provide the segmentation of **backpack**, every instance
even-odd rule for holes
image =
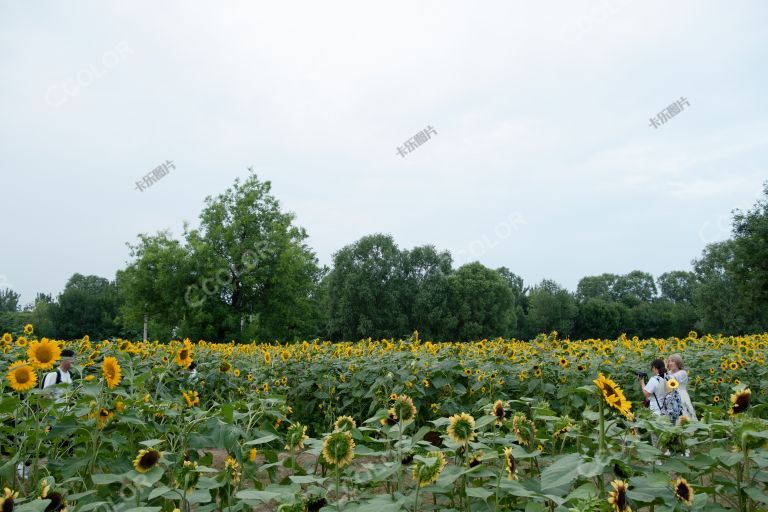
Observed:
[[[683,415],[682,406],[682,401],[679,393],[677,389],[674,389],[665,396],[663,400],[663,413],[669,418],[673,425],[677,424],[678,419]]]
[[[661,415],[666,416],[669,418],[673,425],[677,423],[678,419],[682,416],[682,401],[679,393],[677,389],[674,389],[666,394],[660,403],[654,391],[653,395],[660,410]],[[662,377],[666,387],[667,378],[665,377]]]

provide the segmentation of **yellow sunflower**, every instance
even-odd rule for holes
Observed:
[[[418,461],[414,466],[412,472],[414,480],[418,483],[419,487],[424,487],[433,483],[437,480],[447,463],[444,454],[438,451],[428,454],[430,455],[423,458],[428,459],[432,459],[428,462]]]
[[[321,453],[324,459],[328,464],[335,465],[340,469],[350,463],[354,456],[354,451],[355,443],[349,431],[341,431],[329,434],[324,440]]]
[[[47,370],[52,369],[54,365],[61,357],[61,350],[58,344],[44,337],[41,341],[32,341],[29,345],[27,355],[30,363],[37,368],[41,370]]]
[[[457,444],[465,446],[476,437],[474,430],[475,428],[475,421],[473,417],[465,412],[449,417],[449,425],[447,429],[447,432],[450,438]]]
[[[116,358],[111,356],[108,356],[104,358],[102,366],[102,373],[110,390],[119,385],[121,380],[121,368]]]
[[[34,330],[33,325],[31,324],[26,324],[23,329],[24,334],[28,336],[33,334]]]
[[[608,406],[617,410],[631,421],[635,418],[631,411],[631,403],[626,398],[623,392],[616,382],[600,373],[597,379],[593,381],[601,392],[603,398]]]
[[[504,419],[506,414],[504,401],[498,400],[493,404],[492,415],[496,417],[495,424],[498,426],[502,425]]]
[[[13,342],[13,336],[9,333],[4,333],[2,337],[2,342],[6,344],[9,344]]]
[[[628,504],[627,497],[628,484],[621,480],[615,480],[610,483],[614,490],[609,493],[608,501],[613,507],[614,512],[631,512],[631,509]]]
[[[37,375],[33,367],[27,362],[22,360],[13,363],[9,368],[6,377],[14,391],[21,392],[27,391],[35,387],[37,383]]]
[[[182,396],[184,399],[188,407],[193,407],[199,405],[200,401],[198,392],[193,390],[189,390],[186,392],[182,392]]]
[[[300,423],[294,423],[287,429],[286,438],[286,444],[285,449],[290,450],[304,449],[304,442],[310,438],[306,434],[307,426],[303,425]]]
[[[504,458],[505,470],[507,474],[508,479],[513,480],[517,479],[516,468],[516,462],[514,457],[512,454],[512,450],[509,446],[504,449]]]
[[[352,417],[344,415],[339,417],[334,424],[334,431],[350,430],[354,430],[356,427],[356,422]]]
[[[735,393],[731,395],[730,402],[731,400],[731,406],[729,410],[729,414],[733,415],[741,413],[748,409],[750,405],[751,397],[751,391],[748,387]]]
[[[395,414],[395,418],[405,423],[408,423],[414,420],[417,412],[412,400],[408,395],[399,395],[395,400],[391,409]]]
[[[159,451],[149,448],[151,449],[142,449],[134,460],[133,465],[136,471],[140,473],[146,473],[156,466],[161,459],[161,455]]]
[[[694,496],[694,490],[692,489],[684,478],[678,478],[674,483],[674,492],[677,499],[683,502],[687,505],[692,505]]]
[[[183,368],[188,368],[192,361],[192,355],[190,349],[185,346],[177,351],[174,360],[177,365]]]
[[[0,508],[3,512],[8,511],[13,511],[15,506],[14,500],[18,497],[19,493],[18,491],[14,492],[14,491],[6,487],[3,492],[0,496]]]
[[[679,386],[679,382],[674,378],[670,378],[667,383],[667,387],[669,391],[676,390]]]

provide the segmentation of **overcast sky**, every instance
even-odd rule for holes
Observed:
[[[402,249],[429,243],[452,253],[458,264],[477,259],[489,267],[507,266],[531,284],[548,277],[573,290],[581,276],[638,269],[655,274],[689,267],[707,243],[727,238],[731,208],[753,205],[768,177],[768,30],[768,4],[760,1],[724,2],[609,0],[590,2],[196,2],[76,2],[0,0],[0,171],[3,211],[0,227],[0,287],[9,285],[29,303],[37,292],[58,294],[74,272],[111,277],[130,259],[127,245],[140,234],[169,229],[179,237],[185,220],[196,226],[206,196],[223,192],[251,166],[273,185],[273,193],[307,231],[320,262],[330,264],[333,252],[369,233],[391,233]],[[134,184],[168,159],[176,169],[142,192]],[[404,157],[396,150],[429,125],[436,131],[429,140]],[[678,100],[684,109],[654,129],[650,120]]]

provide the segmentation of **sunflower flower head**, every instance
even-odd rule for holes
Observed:
[[[408,395],[400,395],[393,401],[392,410],[395,414],[395,418],[405,424],[412,422],[416,416],[416,409],[412,400]]]
[[[15,504],[15,499],[18,498],[19,493],[18,491],[14,491],[6,487],[3,492],[0,496],[0,511],[5,512],[13,512]]]
[[[684,478],[677,478],[674,482],[674,492],[677,499],[682,502],[689,506],[693,504],[694,491],[687,482]]]
[[[341,431],[332,433],[325,437],[323,444],[321,453],[324,459],[328,464],[337,466],[340,469],[350,463],[354,456],[354,451],[355,443],[349,431]]]
[[[35,387],[37,382],[37,375],[33,367],[27,361],[21,360],[13,363],[9,368],[6,377],[14,391],[19,392],[25,392]]]
[[[40,496],[40,499],[46,499],[51,501],[44,510],[44,512],[66,512],[67,508],[67,505],[63,495],[58,492],[50,490],[50,486],[46,485],[43,489],[43,491]]]
[[[104,358],[102,366],[102,374],[109,388],[112,389],[119,385],[122,377],[121,374],[122,370],[116,358],[112,356],[108,356]]]
[[[346,430],[349,431],[354,430],[357,426],[355,421],[352,417],[344,415],[337,418],[334,424],[334,431],[342,431]]]
[[[460,445],[465,446],[471,441],[475,439],[476,435],[474,431],[475,427],[475,419],[470,415],[466,413],[460,413],[449,418],[449,424],[447,430],[448,435],[452,441]]]
[[[631,512],[631,509],[628,503],[627,495],[628,485],[626,481],[616,479],[610,483],[614,490],[609,493],[608,498],[608,503],[612,505],[614,512]]]
[[[26,324],[23,329],[24,334],[27,336],[29,336],[33,334],[34,332],[34,328],[32,324]]]
[[[532,420],[527,419],[525,415],[519,414],[513,417],[512,426],[513,432],[518,443],[523,446],[533,446],[533,442],[535,441],[536,429],[535,424]]]
[[[193,349],[190,343],[188,347],[185,343],[185,346],[181,347],[176,353],[174,360],[176,364],[182,368],[188,368],[192,362],[192,355]]]
[[[185,460],[181,468],[178,480],[184,484],[179,486],[188,490],[194,488],[199,481],[200,473],[197,469],[199,464],[195,461]]]
[[[193,390],[189,390],[185,392],[182,392],[182,396],[186,403],[189,408],[196,406],[200,404],[200,400],[198,392]]]
[[[61,349],[57,343],[44,337],[41,341],[30,341],[27,352],[27,356],[30,364],[41,370],[48,370],[52,369],[54,365],[61,357]]]
[[[137,456],[133,461],[133,465],[136,471],[140,473],[146,473],[155,467],[161,459],[161,453],[153,448],[145,449],[140,450]]]
[[[447,463],[446,459],[442,452],[438,451],[430,454],[429,456],[419,457],[413,468],[412,472],[414,480],[418,483],[419,487],[425,487],[437,481]]]
[[[751,399],[751,391],[748,387],[744,389],[740,390],[731,395],[730,399],[731,403],[731,406],[729,410],[729,414],[734,415],[742,413],[748,409],[750,405]]]
[[[509,447],[504,448],[504,465],[507,476],[508,479],[513,480],[517,479],[517,474],[516,461],[512,453],[512,449]]]
[[[224,469],[225,472],[228,476],[233,485],[238,485],[240,481],[241,475],[240,466],[236,459],[231,456],[228,456],[225,462]]]
[[[616,410],[631,421],[635,419],[631,409],[631,403],[626,398],[623,392],[616,382],[600,373],[597,379],[593,381],[601,393],[603,399],[608,406]]]
[[[491,414],[496,418],[494,423],[498,426],[501,426],[506,415],[505,406],[504,402],[501,400],[497,400],[493,405],[492,412]]]
[[[304,449],[304,443],[308,438],[306,434],[307,426],[297,422],[292,424],[287,430],[286,437],[286,444],[285,449],[291,450]]]

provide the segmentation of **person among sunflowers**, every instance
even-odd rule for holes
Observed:
[[[681,398],[683,414],[688,420],[697,421],[697,416],[687,389],[689,377],[686,371],[680,354],[673,354],[668,357],[667,361],[668,375],[676,380],[679,385],[677,389]]]
[[[642,390],[648,402],[648,406],[651,412],[659,417],[664,415],[663,407],[664,399],[667,393],[666,367],[664,361],[660,359],[655,359],[651,364],[651,368],[654,374],[646,384],[644,376],[639,377]],[[651,431],[651,440],[653,445],[656,446],[659,438]],[[657,460],[655,464],[660,465],[662,462]]]
[[[661,416],[663,414],[662,405],[667,392],[666,379],[667,370],[664,361],[660,359],[655,359],[651,364],[651,368],[654,374],[646,384],[645,378],[641,376],[640,381],[644,395],[649,401],[649,408],[653,414]]]
[[[61,403],[65,401],[63,397],[64,390],[60,387],[54,387],[58,384],[63,384],[72,385],[72,378],[69,371],[74,363],[74,350],[66,349],[61,352],[61,359],[59,363],[59,368],[55,371],[47,373],[42,384],[42,388],[44,389],[53,387],[52,391],[56,403]]]

